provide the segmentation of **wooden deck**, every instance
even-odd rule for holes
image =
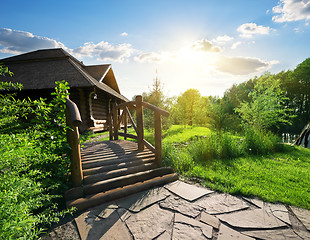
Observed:
[[[65,194],[67,202],[67,207],[77,207],[80,211],[97,205],[106,202],[137,192],[141,191],[170,182],[177,180],[178,177],[171,168],[163,167],[158,166],[155,161],[155,156],[153,152],[147,149],[138,152],[138,144],[134,142],[119,140],[114,141],[110,141],[86,143],[81,151],[83,178],[83,185],[70,189]]]

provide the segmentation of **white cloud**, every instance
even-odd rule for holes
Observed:
[[[193,49],[197,51],[210,52],[220,52],[223,50],[220,47],[216,46],[215,46],[209,41],[205,39],[201,39],[203,40],[199,40],[195,42],[192,46]]]
[[[241,33],[241,35],[239,36],[246,38],[251,38],[256,34],[261,34],[265,35],[269,34],[272,29],[270,27],[266,27],[261,25],[257,25],[256,23],[246,23],[241,25],[240,25],[237,30],[237,31]]]
[[[98,60],[105,61],[123,62],[129,58],[134,50],[129,43],[125,43],[117,45],[113,45],[107,42],[103,41],[102,41],[96,44],[92,42],[86,43],[84,45],[72,50],[71,52],[76,55],[80,57],[97,57]]]
[[[171,60],[172,59],[176,59],[176,56],[174,56],[169,52],[150,52],[146,53],[143,53],[138,55],[134,57],[134,60],[141,63],[146,63],[144,62],[151,63],[158,63]]]
[[[123,32],[122,34],[121,32],[121,36],[128,36],[128,33],[127,32]]]
[[[222,35],[224,36],[219,36],[212,40],[212,42],[220,44],[225,44],[225,43],[233,40],[234,38],[227,35]]]
[[[56,42],[58,41],[45,37],[37,36],[29,32],[14,30],[6,28],[0,28],[0,45],[1,47],[0,52],[5,53],[18,54],[35,50],[39,49],[52,48],[62,48],[66,49],[65,45],[60,42]]]
[[[236,41],[238,42],[233,43],[231,47],[231,49],[235,49],[241,45],[243,43],[240,41]]]
[[[310,0],[280,0],[280,1],[277,6],[273,7],[273,13],[278,14],[274,16],[273,16],[272,20],[276,22],[289,22],[303,20],[310,20]]]
[[[228,73],[234,75],[246,75],[262,71],[266,71],[268,69],[274,64],[279,63],[276,61],[269,61],[271,62],[264,61],[258,58],[238,57],[231,57],[221,56],[218,61],[215,65],[216,69],[220,72]]]

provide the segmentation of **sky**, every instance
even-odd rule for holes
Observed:
[[[191,88],[198,89],[203,96],[223,96],[224,92],[234,84],[240,83],[268,71],[272,73],[293,69],[300,63],[310,56],[310,0],[219,0],[155,0],[120,0],[116,1],[96,0],[12,0],[8,1],[0,0],[1,5],[0,22],[0,59],[35,50],[51,48],[62,48],[87,65],[111,63],[122,95],[130,99],[135,95],[149,92],[156,76],[160,79],[165,95],[176,96]]]

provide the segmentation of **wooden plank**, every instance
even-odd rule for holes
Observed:
[[[139,96],[136,96],[136,113],[137,131],[137,137],[138,147],[139,151],[143,151],[144,149],[143,138],[144,140],[144,132],[143,115],[143,109],[142,102],[143,104],[143,99],[141,95],[137,95]]]
[[[156,112],[166,117],[168,117],[170,115],[168,111],[162,109],[151,104],[146,102],[142,102],[142,104],[143,106],[152,110],[155,112]]]
[[[118,140],[118,126],[117,128],[118,120],[118,112],[116,106],[116,102],[115,104],[114,102],[112,111],[113,113],[113,132],[114,140]]]
[[[161,116],[159,112],[155,112],[154,114],[155,130],[155,156],[156,162],[160,165],[161,165],[162,159],[162,129]]]
[[[126,109],[123,110],[124,114],[124,134],[125,132],[124,140],[128,139],[127,138],[127,132],[128,120],[127,113]]]
[[[135,139],[139,138],[135,135],[127,133],[128,134],[120,132],[118,133],[121,137],[122,135],[125,139],[125,137],[128,138],[126,137],[130,138]]]
[[[128,115],[129,119],[132,124],[132,126],[134,129],[137,134],[137,128],[135,123],[132,117],[132,116],[129,111],[127,107],[125,108],[127,109],[125,109]]]
[[[146,147],[151,151],[154,153],[155,153],[155,149],[153,145],[144,139],[143,138],[143,142]]]
[[[135,108],[135,104],[137,104],[133,101],[129,101],[131,102],[127,102],[120,104],[119,103],[117,107],[119,108],[119,109],[127,107],[131,108]]]

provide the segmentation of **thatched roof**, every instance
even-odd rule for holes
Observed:
[[[68,82],[70,87],[97,87],[105,92],[122,100],[127,101],[129,100],[122,95],[121,95],[112,69],[110,64],[100,65],[86,66],[64,50],[60,48],[56,49],[49,49],[39,50],[3,59],[0,60],[0,62],[9,67],[10,71],[14,73],[13,77],[0,77],[0,81],[5,81],[18,82],[23,84],[23,89],[28,90],[50,89],[55,87],[55,82],[65,80]]]

